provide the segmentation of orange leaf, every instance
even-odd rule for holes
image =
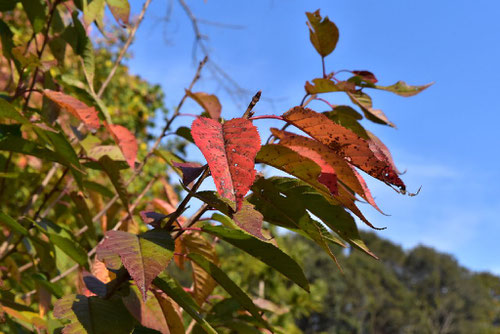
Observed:
[[[203,92],[198,92],[194,93],[186,89],[186,95],[190,97],[195,101],[209,114],[211,118],[216,120],[220,118],[221,111],[222,107],[218,99],[215,95],[211,95]]]
[[[368,142],[350,130],[332,121],[324,115],[307,108],[299,107],[294,107],[283,115],[284,119],[305,132],[320,142],[326,145],[336,154],[357,167],[374,177],[386,183],[394,185],[405,191],[405,185],[391,166],[387,161],[381,160],[377,156],[372,150]]]
[[[138,149],[138,145],[135,136],[126,128],[120,125],[117,125],[105,123],[106,127],[113,137],[115,141],[120,148],[127,162],[132,169],[136,168],[135,167],[135,162],[137,154]]]
[[[49,89],[44,90],[44,95],[48,98],[54,102],[60,107],[65,109],[83,122],[89,129],[93,130],[97,130],[100,126],[99,118],[98,117],[98,113],[94,107],[89,107],[84,103],[73,97],[60,92],[49,90]]]

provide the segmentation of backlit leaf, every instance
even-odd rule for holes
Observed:
[[[198,92],[194,93],[186,89],[186,95],[193,99],[195,101],[209,114],[212,119],[218,120],[220,117],[222,108],[220,103],[218,99],[215,95],[208,94],[203,92]]]
[[[213,226],[208,224],[204,224],[201,231],[214,235],[253,256],[278,271],[286,277],[307,291],[309,291],[309,284],[300,266],[291,258],[277,247],[270,243],[261,240],[255,237],[250,234],[240,230],[229,229],[221,226]]]
[[[382,86],[376,85],[375,87],[376,89],[388,91],[404,97],[408,97],[416,95],[431,86],[434,83],[430,83],[425,85],[416,86],[418,85],[409,85],[405,82],[403,81],[399,81],[394,84],[389,86]]]
[[[174,243],[167,230],[154,229],[156,230],[150,230],[141,235],[137,235],[121,231],[107,231],[105,241],[97,248],[102,248],[119,255],[123,264],[139,288],[145,300],[146,294],[152,281],[167,265],[173,255],[174,247]]]
[[[120,298],[104,299],[97,297],[88,297],[81,295],[68,295],[56,301],[54,305],[54,317],[65,320],[70,322],[64,328],[62,334],[107,334],[111,333],[122,334],[130,334],[134,325],[133,320]]]
[[[152,292],[148,291],[146,300],[144,301],[139,290],[136,286],[131,286],[128,295],[122,298],[123,302],[128,310],[132,315],[142,326],[156,330],[162,333],[169,333],[168,326],[160,305],[157,299]]]
[[[115,141],[120,148],[127,162],[132,169],[135,169],[135,162],[137,154],[138,149],[138,145],[135,136],[126,128],[120,125],[117,125],[105,123],[106,127],[113,137]]]
[[[308,94],[315,94],[333,92],[339,92],[348,91],[346,92],[354,91],[356,87],[353,83],[347,81],[335,82],[330,79],[322,78],[317,78],[312,80],[312,85],[308,80],[305,85],[305,89]]]
[[[395,185],[405,191],[405,185],[390,165],[386,162],[379,159],[370,148],[369,143],[352,131],[341,126],[335,123],[322,114],[317,113],[311,109],[299,107],[294,107],[283,115],[283,118],[330,148],[336,154],[342,157],[352,164],[374,177],[384,182]]]
[[[324,57],[330,54],[335,48],[339,38],[339,32],[337,27],[328,17],[322,18],[318,9],[317,11],[313,12],[306,12],[307,17],[309,21],[308,23],[310,35],[310,40],[313,45],[319,54]]]
[[[165,319],[169,330],[170,334],[184,334],[185,332],[183,320],[180,311],[179,306],[168,296],[156,291],[152,291],[157,300],[163,313]]]
[[[100,126],[98,114],[94,107],[89,107],[84,103],[73,97],[60,92],[53,91],[48,89],[44,90],[44,95],[51,100],[60,106],[60,107],[65,109],[83,122],[89,129],[93,130],[97,130]]]
[[[117,163],[109,158],[106,154],[98,160],[100,165],[108,176],[109,177],[121,200],[128,212],[128,207],[129,203],[127,190],[123,180],[121,177],[119,168],[117,168]]]
[[[381,110],[372,108],[372,102],[371,97],[366,94],[362,92],[358,92],[350,93],[348,92],[349,97],[353,103],[359,106],[364,113],[366,118],[376,123],[380,124],[384,124],[388,125],[392,127],[397,127],[391,122],[390,122],[386,115]]]
[[[120,23],[120,21],[124,24],[129,24],[130,6],[128,0],[106,0],[107,3],[112,14],[117,22]]]
[[[88,263],[88,259],[87,252],[77,243],[75,241],[57,234],[52,233],[48,233],[48,237],[55,246],[59,248],[65,253],[72,259],[80,265],[86,267],[87,269],[89,268]]]
[[[236,210],[240,209],[245,195],[248,191],[255,178],[254,159],[260,147],[260,138],[257,129],[249,120],[241,118],[233,119],[222,124],[214,120],[204,117],[200,117],[193,122],[191,130],[195,143],[202,152],[207,161],[219,194],[224,197],[236,202]]]

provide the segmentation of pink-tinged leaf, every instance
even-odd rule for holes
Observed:
[[[165,214],[168,215],[172,213],[177,209],[169,203],[161,199],[153,199],[152,203],[155,208]]]
[[[374,84],[378,82],[378,80],[372,72],[364,70],[355,70],[351,72],[360,77],[365,81],[370,82]]]
[[[100,126],[99,118],[98,113],[94,107],[89,107],[84,103],[73,97],[60,92],[49,90],[49,89],[44,90],[44,95],[51,100],[57,104],[61,108],[65,109],[83,122],[89,129],[93,130],[97,130]]]
[[[254,181],[256,172],[254,168],[255,158],[261,146],[260,137],[256,127],[248,119],[240,118],[233,119],[222,124],[214,120],[204,117],[200,117],[193,122],[191,130],[194,141],[205,157],[207,161],[219,194],[223,197],[236,202],[236,212],[240,209],[245,195]]]
[[[186,89],[186,95],[193,99],[195,101],[209,114],[212,119],[218,120],[220,117],[222,108],[220,103],[218,99],[215,95],[208,94],[203,92],[198,92],[194,93]]]
[[[371,193],[365,181],[361,175],[356,171],[354,167],[352,167],[352,169],[355,175],[358,179],[361,186],[363,190],[363,193],[359,195],[364,199],[377,210],[383,214],[385,214],[378,206],[375,201],[371,194]]]
[[[385,161],[392,166],[393,170],[400,175],[404,173],[399,171],[395,164],[392,156],[389,150],[386,146],[379,138],[369,131],[367,129],[366,133],[370,139],[368,142],[372,150],[379,160]]]
[[[153,279],[164,270],[173,256],[174,247],[174,243],[168,231],[159,229],[150,230],[141,235],[137,235],[121,231],[107,231],[105,240],[97,249],[104,249],[119,255],[123,264],[135,282],[142,294],[144,299],[146,299],[146,294]]]
[[[132,169],[136,168],[135,167],[135,162],[137,155],[138,149],[138,145],[135,136],[126,128],[120,125],[117,125],[105,123],[105,125],[108,130],[109,131],[122,152],[127,162]]]
[[[235,213],[232,217],[235,223],[241,228],[254,236],[258,238],[266,241],[268,239],[263,236],[262,231],[263,215],[258,211],[254,209],[254,206],[246,202],[243,205],[241,210]]]
[[[396,186],[405,192],[405,186],[403,182],[399,177],[390,164],[385,161],[381,160],[373,153],[368,142],[356,134],[351,130],[337,124],[324,115],[307,108],[299,107],[294,107],[283,115],[284,119],[305,132],[320,142],[326,145],[331,149],[333,153],[343,158],[348,162],[352,164],[374,177],[382,181]]]
[[[173,162],[173,165],[181,170],[183,175],[183,184],[187,186],[192,182],[199,176],[200,176],[204,169],[204,168],[201,164],[192,162],[188,162],[184,163]]]
[[[124,24],[128,24],[129,22],[130,10],[130,5],[128,1],[129,0],[106,0],[107,3],[112,14],[117,22],[120,23],[120,21]]]
[[[321,173],[318,178],[318,181],[326,186],[330,191],[332,195],[338,195],[337,178],[337,173],[335,167],[339,169],[350,169],[347,163],[340,158],[335,157],[332,153],[328,155],[329,151],[328,147],[314,140],[288,132],[279,130],[272,128],[271,130],[274,136],[280,139],[280,145],[286,146],[303,156],[312,160],[321,168]]]

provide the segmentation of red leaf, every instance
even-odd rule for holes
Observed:
[[[222,107],[218,99],[215,95],[211,95],[203,92],[198,92],[194,93],[186,89],[186,95],[190,97],[194,100],[209,114],[212,119],[218,120],[220,117]]]
[[[374,83],[374,84],[378,82],[378,80],[372,72],[364,70],[355,70],[351,72],[356,75],[361,77],[364,80],[368,82]]]
[[[233,119],[223,124],[209,118],[201,117],[194,121],[191,128],[191,132],[195,143],[200,149],[207,161],[219,194],[223,197],[236,202],[236,212],[240,209],[245,195],[253,183],[256,173],[254,167],[256,155],[260,148],[260,137],[256,128],[249,120],[242,118]]]
[[[117,125],[105,123],[106,128],[107,128],[113,137],[115,141],[120,148],[127,162],[132,169],[136,168],[135,167],[135,162],[137,154],[138,149],[138,145],[135,136],[126,128],[120,125]]]
[[[255,210],[253,205],[246,203],[242,207],[242,209],[236,213],[232,217],[236,224],[244,230],[256,237],[263,240],[267,240],[262,233],[262,229],[263,215],[259,211]]]
[[[336,154],[342,157],[347,161],[374,177],[384,182],[395,185],[405,191],[405,185],[391,166],[387,161],[380,160],[370,147],[369,143],[352,131],[332,121],[324,115],[307,108],[298,107],[294,107],[283,115],[284,119],[313,137],[320,142],[326,145]]]
[[[89,129],[93,130],[97,130],[100,126],[98,114],[94,107],[89,107],[84,103],[73,97],[60,92],[49,90],[44,90],[44,95],[48,98],[54,102],[60,107],[65,109],[83,122]]]

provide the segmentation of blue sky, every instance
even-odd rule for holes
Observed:
[[[264,99],[256,108],[257,114],[280,114],[299,103],[304,94],[303,83],[321,75],[321,60],[309,42],[304,12],[318,9],[336,23],[340,31],[340,39],[335,52],[326,59],[329,71],[343,69],[370,70],[378,77],[379,83],[388,85],[400,80],[413,84],[436,83],[417,97],[403,98],[384,92],[372,92],[374,106],[383,110],[397,126],[397,130],[368,122],[363,124],[384,141],[391,150],[399,169],[408,171],[403,178],[410,190],[423,189],[417,197],[401,196],[378,182],[368,182],[381,209],[392,216],[382,216],[366,205],[360,205],[374,225],[388,227],[377,234],[409,248],[422,243],[452,254],[464,265],[475,270],[488,270],[500,275],[500,243],[496,242],[500,234],[500,200],[496,194],[500,184],[498,180],[500,144],[496,131],[500,122],[500,102],[496,80],[499,76],[500,42],[499,1],[371,1],[303,1],[295,0],[237,1],[187,1],[196,17],[206,20],[235,25],[240,29],[229,29],[203,24],[200,28],[209,38],[210,57],[249,93],[235,103],[207,71],[194,90],[217,94],[223,105],[223,118],[239,117],[255,91],[262,90]],[[168,107],[175,106],[189,83],[195,70],[192,54],[194,37],[191,25],[181,7],[174,0],[169,22],[163,20],[168,10],[168,0],[154,0],[131,48],[134,58],[128,61],[132,72],[164,88]],[[335,105],[347,102],[339,95],[328,95]],[[196,113],[200,109],[189,102],[183,111]],[[138,13],[143,1],[132,0],[133,12]],[[279,124],[265,121],[257,124],[261,129]],[[177,124],[190,124],[191,118],[180,120]],[[322,112],[324,105],[310,104]]]

